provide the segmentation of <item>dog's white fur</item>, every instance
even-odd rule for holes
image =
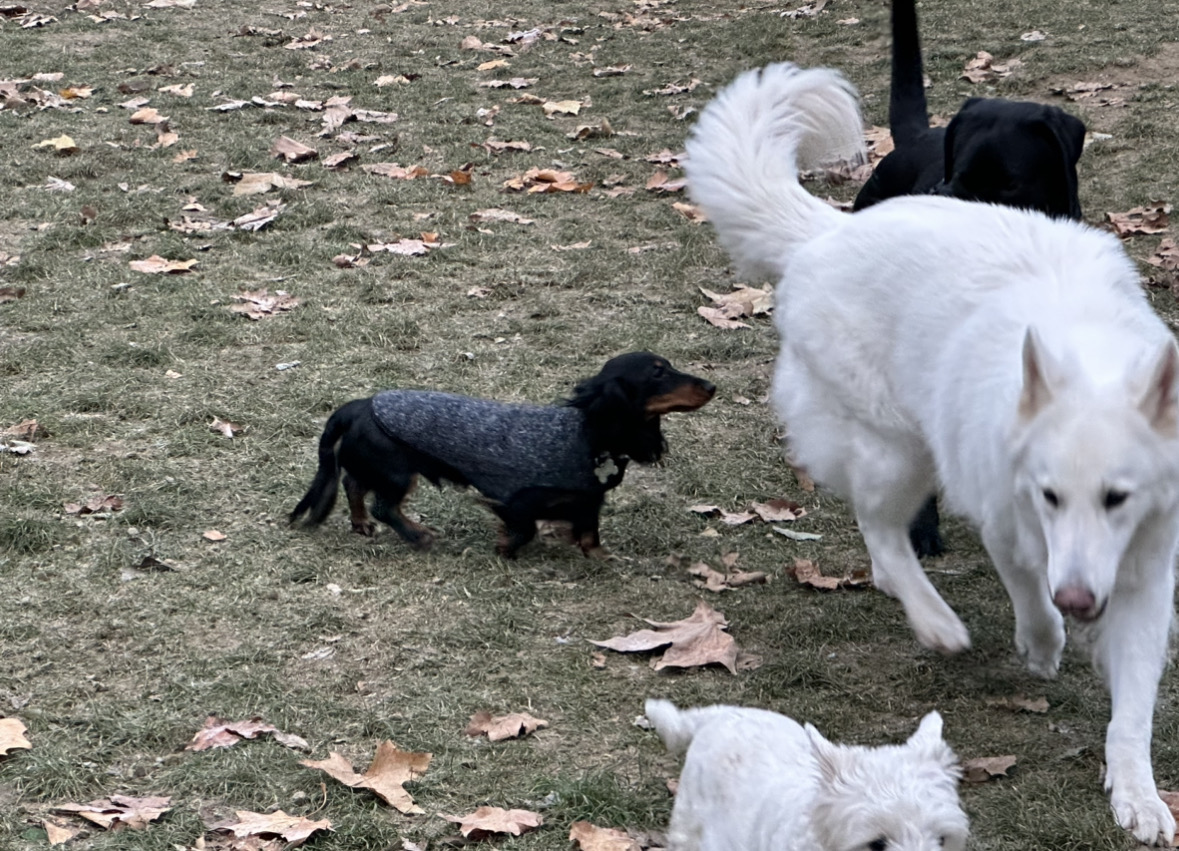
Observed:
[[[771,393],[776,410],[789,429],[792,456],[815,477],[850,498],[872,560],[875,585],[899,599],[921,644],[950,654],[969,647],[968,632],[925,575],[909,543],[907,527],[924,499],[940,485],[950,507],[974,523],[1014,605],[1016,645],[1035,674],[1054,676],[1066,641],[1062,611],[1078,618],[1092,634],[1093,657],[1112,694],[1112,715],[1106,736],[1106,785],[1117,820],[1143,842],[1171,842],[1176,822],[1157,794],[1149,756],[1153,708],[1166,656],[1179,528],[1179,363],[1175,341],[1144,298],[1135,269],[1114,237],[1082,225],[1022,211],[937,197],[900,197],[850,216],[835,211],[799,186],[794,148],[800,138],[814,136],[814,122],[801,121],[795,89],[815,100],[814,71],[781,64],[741,75],[705,109],[687,146],[689,188],[742,268],[778,276],[775,322],[782,341]],[[856,100],[845,85],[827,84],[827,115],[856,115]]]
[[[954,753],[942,738],[942,719],[935,711],[928,714],[906,744],[871,748],[832,744],[808,723],[805,728],[786,716],[763,710],[720,705],[682,710],[665,700],[647,700],[645,714],[672,753],[686,752],[668,833],[669,851],[866,851],[878,847],[896,851],[963,851],[969,822],[959,803],[957,788],[959,773]]]

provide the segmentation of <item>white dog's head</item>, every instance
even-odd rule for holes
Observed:
[[[1132,543],[1146,550],[1169,547],[1174,523],[1152,523],[1150,519],[1173,514],[1179,497],[1179,351],[1170,341],[1148,362],[1132,366],[1129,377],[1096,385],[1084,370],[1054,360],[1032,329],[1028,331],[1023,348],[1023,383],[1016,430],[1016,492],[1020,516],[1036,518],[1046,551],[1048,591],[1059,611],[1083,621],[1094,621],[1102,614],[1117,581],[1119,569]]]
[[[936,711],[925,716],[914,735],[903,745],[870,748],[832,744],[811,725],[806,725],[821,778],[813,801],[812,826],[822,851],[963,851],[968,833],[968,818],[960,806],[957,788],[960,774],[954,753],[942,738],[942,719]]]

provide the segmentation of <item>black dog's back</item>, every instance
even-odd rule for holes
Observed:
[[[1077,193],[1076,165],[1082,151],[1085,128],[1080,120],[1053,106],[999,99],[969,98],[946,129],[929,127],[915,0],[893,0],[891,16],[893,45],[889,124],[895,147],[879,164],[858,195],[852,209],[859,210],[891,198],[906,195],[935,193],[971,200],[1037,210],[1052,216],[1080,219],[1081,211]]]

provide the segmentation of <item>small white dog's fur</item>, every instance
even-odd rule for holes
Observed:
[[[1014,605],[1016,646],[1035,674],[1054,676],[1066,641],[1062,611],[1078,618],[1092,634],[1094,661],[1111,691],[1112,715],[1106,738],[1106,784],[1118,822],[1143,842],[1171,842],[1176,822],[1156,792],[1150,756],[1153,708],[1166,657],[1179,526],[1179,360],[1174,339],[1145,300],[1135,269],[1114,237],[1072,221],[1053,221],[1039,214],[939,197],[901,197],[848,216],[809,195],[797,182],[796,144],[830,134],[840,145],[859,118],[855,95],[830,72],[782,64],[743,74],[705,109],[687,146],[689,189],[742,269],[777,276],[775,323],[782,341],[772,388],[773,406],[788,428],[791,454],[811,475],[849,498],[871,557],[876,587],[899,599],[921,644],[950,654],[969,647],[968,631],[922,572],[906,530],[925,498],[940,486],[951,509],[973,521]],[[827,105],[816,117],[805,112],[818,96],[815,83],[825,86]]]
[[[960,807],[957,790],[959,774],[954,754],[942,738],[942,719],[935,711],[928,714],[906,744],[871,748],[831,744],[809,723],[805,728],[786,716],[763,710],[720,705],[682,710],[665,700],[647,700],[645,713],[671,753],[686,752],[668,833],[669,851],[944,851],[963,851],[968,833],[968,818]]]

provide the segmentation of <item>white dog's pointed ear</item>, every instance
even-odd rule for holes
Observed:
[[[1167,437],[1179,437],[1179,397],[1177,393],[1176,383],[1179,378],[1179,352],[1174,341],[1166,344],[1154,368],[1145,392],[1139,404],[1139,409],[1156,432]]]
[[[1018,412],[1020,419],[1026,422],[1032,420],[1053,398],[1048,373],[1052,366],[1049,362],[1043,346],[1034,328],[1029,327],[1025,335],[1022,350],[1023,380]]]
[[[819,766],[822,782],[828,785],[834,782],[840,775],[842,764],[840,748],[829,741],[811,724],[807,723],[804,728],[811,742],[812,752]]]
[[[952,750],[944,740],[942,735],[943,727],[943,721],[938,711],[931,711],[921,721],[918,728],[906,743],[908,747],[913,748],[922,756],[947,769],[956,765],[957,760]]]
[[[943,719],[936,710],[928,713],[921,721],[918,728],[908,741],[908,745],[916,747],[923,747],[927,745],[942,742]]]

